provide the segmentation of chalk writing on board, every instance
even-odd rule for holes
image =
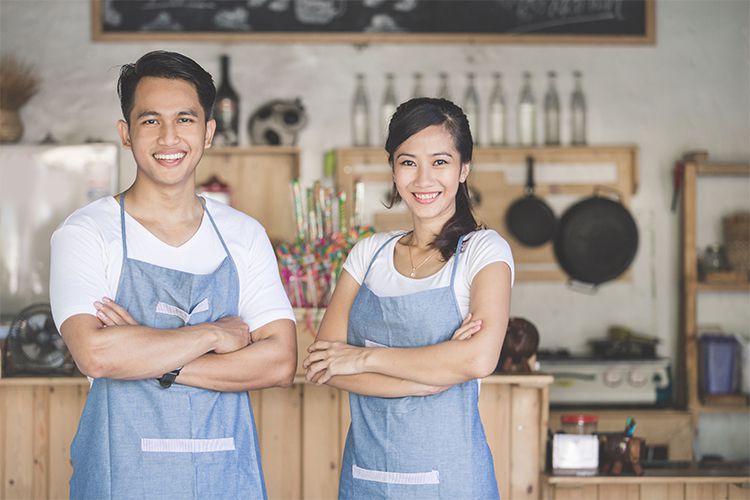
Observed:
[[[279,32],[302,33],[308,32],[335,33],[443,33],[506,34],[510,33],[640,35],[646,31],[646,3],[650,0],[102,0],[101,17],[104,32],[187,32],[266,33]]]

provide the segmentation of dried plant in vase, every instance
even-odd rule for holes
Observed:
[[[23,128],[18,111],[38,92],[40,80],[33,66],[22,62],[12,55],[1,55],[0,60],[0,143],[18,142],[23,134]]]

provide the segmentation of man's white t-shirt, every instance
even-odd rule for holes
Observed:
[[[94,304],[105,296],[115,300],[122,266],[123,254],[119,202],[110,196],[92,202],[73,213],[54,232],[51,239],[50,298],[54,320],[59,330],[62,323],[71,316],[83,313],[96,315]],[[206,199],[206,207],[213,218],[234,260],[239,276],[239,315],[253,331],[274,320],[295,318],[294,314],[281,282],[274,252],[264,229],[257,221],[245,214],[212,199]],[[226,252],[208,216],[204,214],[198,231],[187,241],[178,247],[166,244],[126,213],[127,252],[129,258],[172,269],[194,274],[205,274],[213,272],[225,258]]]
[[[470,309],[470,293],[472,280],[484,267],[493,262],[505,262],[511,270],[511,287],[514,281],[514,262],[509,244],[495,230],[479,230],[465,236],[454,285],[454,291],[462,317],[466,317]],[[448,260],[441,270],[428,277],[415,279],[403,275],[396,270],[393,260],[395,246],[399,238],[393,238],[380,252],[375,259],[366,280],[366,284],[374,294],[383,297],[405,295],[441,287],[449,286],[455,255]],[[358,242],[350,252],[343,268],[361,285],[367,269],[375,253],[388,239],[400,234],[407,234],[403,231],[379,233]]]

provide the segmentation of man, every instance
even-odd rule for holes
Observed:
[[[265,498],[266,494],[248,389],[291,385],[296,365],[294,316],[280,281],[273,250],[262,226],[250,217],[220,203],[195,196],[195,170],[215,131],[215,121],[209,118],[216,92],[211,76],[194,61],[177,53],[156,51],[122,67],[118,87],[124,119],[117,124],[123,146],[131,150],[138,168],[134,184],[119,196],[100,199],[74,212],[52,235],[50,292],[54,319],[81,372],[94,379],[71,450],[73,466],[72,498]]]

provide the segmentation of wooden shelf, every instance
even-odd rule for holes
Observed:
[[[696,162],[696,174],[703,176],[750,176],[750,163],[722,163]]]
[[[621,484],[675,483],[745,483],[750,482],[750,475],[744,474],[729,474],[719,475],[714,472],[701,472],[701,469],[689,469],[684,471],[676,470],[664,470],[660,472],[649,471],[643,476],[624,475],[620,476],[562,476],[546,475],[544,480],[550,484],[563,485]]]
[[[746,281],[730,282],[696,282],[696,292],[750,292],[750,282]]]
[[[67,386],[84,385],[88,386],[89,382],[87,378],[83,376],[74,376],[70,377],[8,377],[0,378],[0,386]]]
[[[708,177],[750,177],[750,163],[746,162],[721,163],[709,161],[707,151],[696,151],[683,156],[684,173],[681,209],[680,262],[682,280],[680,290],[680,335],[679,340],[680,356],[678,360],[678,404],[685,406],[693,417],[693,425],[697,427],[700,414],[711,413],[745,413],[750,412],[747,395],[740,395],[701,397],[699,389],[699,339],[698,296],[703,293],[750,293],[750,283],[744,274],[727,272],[715,274],[714,279],[702,280],[698,277],[697,230],[698,214],[702,208],[698,206],[697,184],[700,179]]]
[[[739,413],[750,412],[750,396],[743,394],[729,394],[727,395],[705,395],[701,397],[701,401],[696,407],[697,411],[703,413]]]

